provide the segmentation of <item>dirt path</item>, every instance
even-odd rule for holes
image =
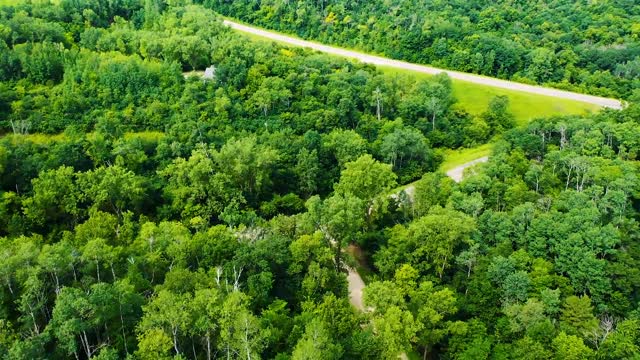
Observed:
[[[614,109],[621,109],[624,105],[618,100],[583,94],[508,81],[479,75],[441,69],[429,66],[415,64],[366,54],[303,40],[268,31],[258,28],[241,24],[228,20],[224,20],[224,24],[236,30],[296,46],[306,47],[326,53],[357,59],[362,62],[377,65],[381,65],[429,74],[437,74],[445,71],[453,79],[494,87],[559,98],[574,100]]]
[[[358,272],[353,267],[347,267],[348,274],[347,276],[349,295],[349,300],[352,306],[353,306],[360,311],[369,311],[372,309],[365,309],[363,302],[363,291],[366,285]],[[456,167],[448,171],[447,176],[451,177],[454,181],[459,182],[462,180],[464,174],[464,170],[479,163],[483,163],[488,161],[488,157],[485,156]],[[415,186],[411,185],[404,189],[411,200],[415,192]],[[408,357],[404,351],[397,357],[402,360],[408,360]]]
[[[365,308],[363,301],[363,292],[366,285],[357,270],[347,265],[347,278],[350,304],[360,312],[370,311],[374,310],[370,308]],[[485,156],[459,166],[452,169],[447,172],[447,176],[451,177],[454,181],[459,182],[462,180],[464,174],[464,170],[474,165],[488,161],[488,157]],[[404,190],[412,201],[415,193],[415,186],[411,185],[404,189]],[[409,360],[406,351],[398,355],[398,359],[403,360]],[[331,242],[335,244],[335,239]],[[393,194],[392,197],[397,195]]]
[[[233,22],[228,20],[224,20],[225,24],[238,31],[249,33],[297,46],[306,47],[326,53],[357,59],[366,63],[389,66],[397,68],[411,70],[429,74],[436,74],[445,71],[451,78],[490,86],[561,98],[576,100],[617,109],[623,108],[621,102],[617,100],[598,97],[517,83],[470,74],[439,69],[437,68],[388,59],[306,41]],[[355,269],[348,267],[348,273],[347,277],[350,303],[358,310],[365,311],[363,300],[363,292],[365,284],[362,278]],[[476,164],[487,161],[489,157],[483,157],[449,170],[446,174],[457,182],[461,181],[465,169]],[[415,190],[415,186],[409,186],[404,190],[411,198]],[[403,359],[407,359],[406,353],[402,353],[399,357]]]
[[[361,277],[355,269],[348,267],[348,275],[347,277],[350,303],[356,308],[361,311],[365,311],[362,296],[363,298],[363,289],[365,288],[365,284]],[[448,171],[447,176],[451,177],[454,181],[459,182],[462,180],[464,174],[464,170],[472,166],[489,161],[488,158],[489,157],[485,156],[458,166]],[[415,186],[411,185],[402,190],[408,195],[411,200],[415,192]]]
[[[446,174],[456,182],[460,182],[462,179],[464,174],[464,170],[468,168],[477,164],[487,162],[488,160],[488,156],[485,156],[461,165],[452,169],[448,171],[447,172]]]
[[[365,283],[359,274],[354,268],[348,267],[348,273],[347,277],[350,303],[357,309],[361,311],[365,311],[363,300],[363,291],[365,287]]]
[[[470,167],[478,164],[483,163],[488,161],[488,155],[483,157],[479,158],[456,167],[446,172],[446,174],[456,182],[460,182],[463,178],[464,174],[464,170]],[[413,201],[414,196],[415,192],[415,185],[410,185],[402,190],[409,196],[409,200]],[[398,195],[394,194],[390,196],[394,197]]]

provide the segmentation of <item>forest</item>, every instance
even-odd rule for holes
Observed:
[[[394,359],[404,353],[411,359],[636,359],[640,353],[640,182],[637,158],[640,153],[640,93],[632,91],[638,79],[612,81],[606,91],[627,96],[630,103],[625,109],[536,119],[517,127],[507,97],[495,96],[480,115],[457,108],[451,80],[444,73],[427,79],[387,74],[370,65],[261,41],[255,42],[226,28],[210,4],[194,4],[190,1],[124,0],[64,0],[17,3],[0,9],[0,359],[274,359],[281,360]],[[439,169],[446,151],[484,144],[495,141],[490,159],[457,184]],[[349,303],[346,267],[357,267],[366,281],[363,313]],[[201,75],[208,66],[214,71],[210,78]],[[413,194],[400,188],[413,182]]]
[[[489,1],[485,0],[382,0],[360,1],[336,0],[303,0],[299,1],[279,0],[264,1],[242,0],[199,0],[206,6],[228,16],[254,24],[326,43],[382,54],[389,57],[451,69],[535,84],[543,84],[562,89],[618,98],[628,98],[640,85],[640,3],[631,0],[580,1],[570,0]]]

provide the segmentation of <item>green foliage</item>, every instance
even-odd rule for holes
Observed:
[[[640,346],[637,319],[640,277],[637,213],[640,186],[637,162],[640,149],[637,105],[593,115],[541,119],[516,129],[505,98],[477,105],[487,112],[469,115],[455,106],[454,87],[445,74],[426,79],[398,77],[358,63],[267,43],[251,43],[227,30],[212,11],[186,1],[62,1],[58,3],[26,2],[0,7],[0,261],[0,358],[15,359],[207,359],[211,358],[390,359],[404,352],[411,357],[454,359],[523,358],[537,359],[634,358]],[[417,35],[447,30],[421,49],[440,58],[455,57],[461,67],[469,59],[477,71],[548,81],[566,71],[582,71],[584,56],[601,66],[588,41],[572,49],[552,49],[532,38],[522,46],[530,27],[517,38],[480,33],[470,39],[469,56],[460,53],[458,39],[448,35],[458,17],[427,17],[406,29]],[[502,139],[492,146],[490,160],[458,183],[436,170],[442,154],[502,132]],[[334,3],[320,3],[324,31],[332,27],[338,41],[346,24],[361,21],[345,14],[376,2],[340,8]],[[586,24],[583,33],[571,35],[609,46],[613,41],[604,29]],[[282,18],[295,7],[302,22],[317,12],[305,3],[284,5],[270,19]],[[488,29],[504,26],[501,10],[468,20]],[[375,8],[366,27],[352,27],[356,39],[387,19]],[[620,58],[619,77],[633,82],[635,61]],[[602,47],[598,52],[634,51],[632,45]],[[205,79],[190,71],[212,66],[213,75]],[[361,290],[354,269],[366,271],[366,286]],[[366,313],[352,307],[363,290]],[[422,178],[398,194],[396,184]],[[450,4],[452,13],[462,6],[476,12],[473,4]],[[548,23],[544,35],[565,23]],[[380,50],[396,35],[390,29]],[[235,6],[242,15],[244,2],[216,6]],[[572,84],[591,81],[582,74]],[[598,4],[605,11],[614,5]]]
[[[407,262],[417,269],[423,275],[432,274],[442,278],[455,259],[455,254],[470,243],[471,237],[475,230],[475,222],[467,216],[454,210],[435,207],[426,216],[420,217],[406,227],[398,226],[391,229],[389,243],[379,251],[376,257],[376,266],[385,274],[392,274],[403,262]]]
[[[593,351],[585,345],[581,339],[573,335],[568,335],[562,332],[553,340],[553,346],[555,350],[555,359],[590,359],[594,357]]]
[[[205,6],[250,23],[325,43],[377,53],[404,60],[529,83],[549,84],[557,87],[608,96],[628,97],[638,82],[632,78],[640,50],[637,44],[638,32],[635,20],[640,12],[635,4],[609,2],[597,5],[562,1],[551,5],[543,1],[532,1],[525,4],[489,4],[478,1],[452,3],[442,7],[408,1],[385,2],[381,0],[355,4],[345,1],[320,2],[304,1],[294,6],[270,3],[255,4],[250,1],[238,1],[231,3],[203,0]]]
[[[373,217],[385,209],[388,199],[386,195],[396,184],[396,176],[392,171],[391,166],[377,161],[367,154],[353,161],[346,164],[345,169],[341,172],[340,181],[335,185],[336,196],[353,196],[363,202],[365,206],[365,216],[370,224]]]
[[[500,134],[514,126],[514,116],[508,111],[509,101],[506,96],[498,96],[491,100],[486,112],[482,114],[482,118],[490,128],[492,134]]]
[[[63,78],[64,54],[64,47],[60,44],[54,44],[47,42],[42,43],[28,44],[22,44],[15,47],[14,48],[20,60],[22,71],[26,74],[27,78],[35,83],[45,83],[49,81],[59,82]]]
[[[313,359],[324,360],[340,359],[343,351],[340,346],[332,343],[332,340],[325,325],[315,319],[308,324],[307,324],[304,335],[293,350],[292,359],[297,360],[309,360]]]

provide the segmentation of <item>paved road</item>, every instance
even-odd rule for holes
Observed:
[[[524,84],[488,77],[466,73],[441,69],[429,66],[421,65],[370,55],[335,47],[325,45],[303,40],[226,20],[223,23],[234,29],[239,31],[256,35],[277,41],[297,46],[306,47],[319,51],[331,54],[357,59],[362,62],[377,65],[382,65],[400,69],[410,70],[434,75],[443,72],[445,72],[453,79],[500,88],[547,96],[584,102],[604,107],[616,109],[621,109],[624,105],[618,100],[600,97],[543,87]]]

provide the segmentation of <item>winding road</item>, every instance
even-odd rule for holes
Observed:
[[[619,100],[588,95],[550,88],[525,84],[467,73],[441,69],[429,66],[410,63],[362,53],[303,40],[224,19],[224,24],[238,31],[247,33],[296,46],[304,47],[330,54],[357,59],[362,62],[435,75],[439,73],[445,72],[453,79],[499,88],[553,97],[578,101],[614,109],[623,109],[623,103]]]
[[[370,308],[365,308],[363,301],[363,292],[366,285],[358,272],[353,268],[347,265],[347,277],[349,296],[349,300],[352,306],[363,312],[368,312],[374,310]],[[458,166],[446,172],[446,174],[456,182],[460,182],[463,178],[465,169],[472,167],[478,164],[483,163],[488,161],[488,157],[485,156]],[[409,197],[412,200],[415,193],[415,186],[411,185],[403,190]],[[407,360],[408,357],[405,352],[399,354],[398,358],[402,360]]]
[[[348,274],[347,277],[350,303],[357,309],[361,311],[367,310],[363,303],[363,291],[365,287],[365,283],[357,271],[351,267],[347,267]],[[456,182],[460,182],[463,178],[466,169],[488,161],[488,157],[484,156],[451,169],[446,174]],[[415,191],[415,186],[411,185],[403,190],[408,196],[412,201]],[[390,196],[395,196],[395,194]]]

